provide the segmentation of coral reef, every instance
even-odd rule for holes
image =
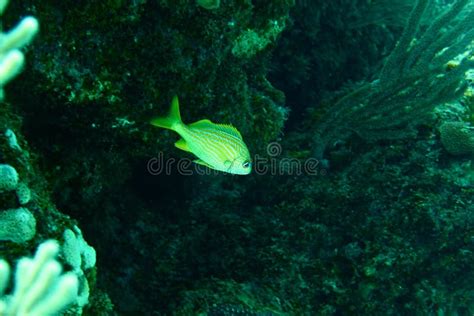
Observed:
[[[466,0],[368,1],[364,0],[266,1],[115,1],[94,2],[25,0],[12,2],[2,21],[6,28],[15,30],[19,16],[33,15],[41,22],[41,39],[22,49],[28,60],[20,77],[4,86],[0,115],[0,254],[9,264],[32,253],[34,248],[49,239],[57,240],[54,252],[67,275],[77,279],[77,292],[64,315],[337,315],[469,315],[474,313],[473,282],[474,243],[472,139],[472,75],[473,3]],[[165,114],[174,94],[185,104],[181,114],[187,123],[204,118],[236,126],[244,138],[257,168],[248,176],[184,174],[178,164],[191,156],[174,148],[175,136],[167,131],[158,131],[149,125],[150,119]],[[150,162],[170,163],[161,173],[151,169]]]

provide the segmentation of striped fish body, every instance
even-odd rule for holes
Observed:
[[[179,112],[179,103],[176,96],[172,103],[170,113],[167,117],[152,119],[151,124],[155,126],[171,129],[178,133],[183,138],[175,143],[176,148],[192,153],[198,158],[195,162],[213,169],[234,174],[240,174],[242,175],[251,173],[251,163],[249,151],[241,135],[237,129],[230,125],[220,124],[216,124],[206,119],[187,125],[182,122]]]

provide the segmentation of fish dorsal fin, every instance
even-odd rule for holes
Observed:
[[[215,124],[216,128],[224,132],[234,136],[241,140],[242,140],[242,137],[239,131],[233,126],[229,124]]]
[[[211,122],[211,121],[207,119],[204,119],[190,124],[187,126],[194,128],[210,128],[214,126],[215,124]]]
[[[217,124],[207,119],[204,119],[188,125],[190,126],[188,127],[195,128],[212,129],[221,131],[225,133],[229,134],[242,140],[242,137],[240,133],[234,126],[226,124]]]
[[[181,139],[176,142],[175,143],[175,147],[176,147],[184,151],[190,152],[190,150],[185,140],[183,139]]]

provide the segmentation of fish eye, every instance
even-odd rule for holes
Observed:
[[[249,162],[251,161],[246,161],[241,165],[245,168],[249,168],[251,163]]]

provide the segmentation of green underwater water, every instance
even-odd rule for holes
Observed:
[[[210,316],[353,315],[474,315],[474,128],[474,0],[238,0],[232,1],[178,0],[92,1],[12,0],[1,17],[4,33],[26,15],[37,17],[41,29],[33,42],[25,48],[26,63],[22,73],[5,86],[0,111],[0,254],[13,266],[21,256],[28,256],[46,239],[57,239],[62,249],[58,258],[65,270],[79,274],[81,296],[63,315],[206,315]],[[175,147],[179,135],[150,125],[151,118],[166,115],[174,95],[179,96],[182,120],[188,124],[204,119],[223,124],[232,124],[241,135],[252,157],[252,171],[248,176],[219,172],[193,162],[195,155]],[[31,237],[21,242],[7,236],[22,223],[5,219],[11,210],[27,209],[36,223]],[[19,175],[18,185],[7,184],[8,170],[2,166],[11,165]]]

